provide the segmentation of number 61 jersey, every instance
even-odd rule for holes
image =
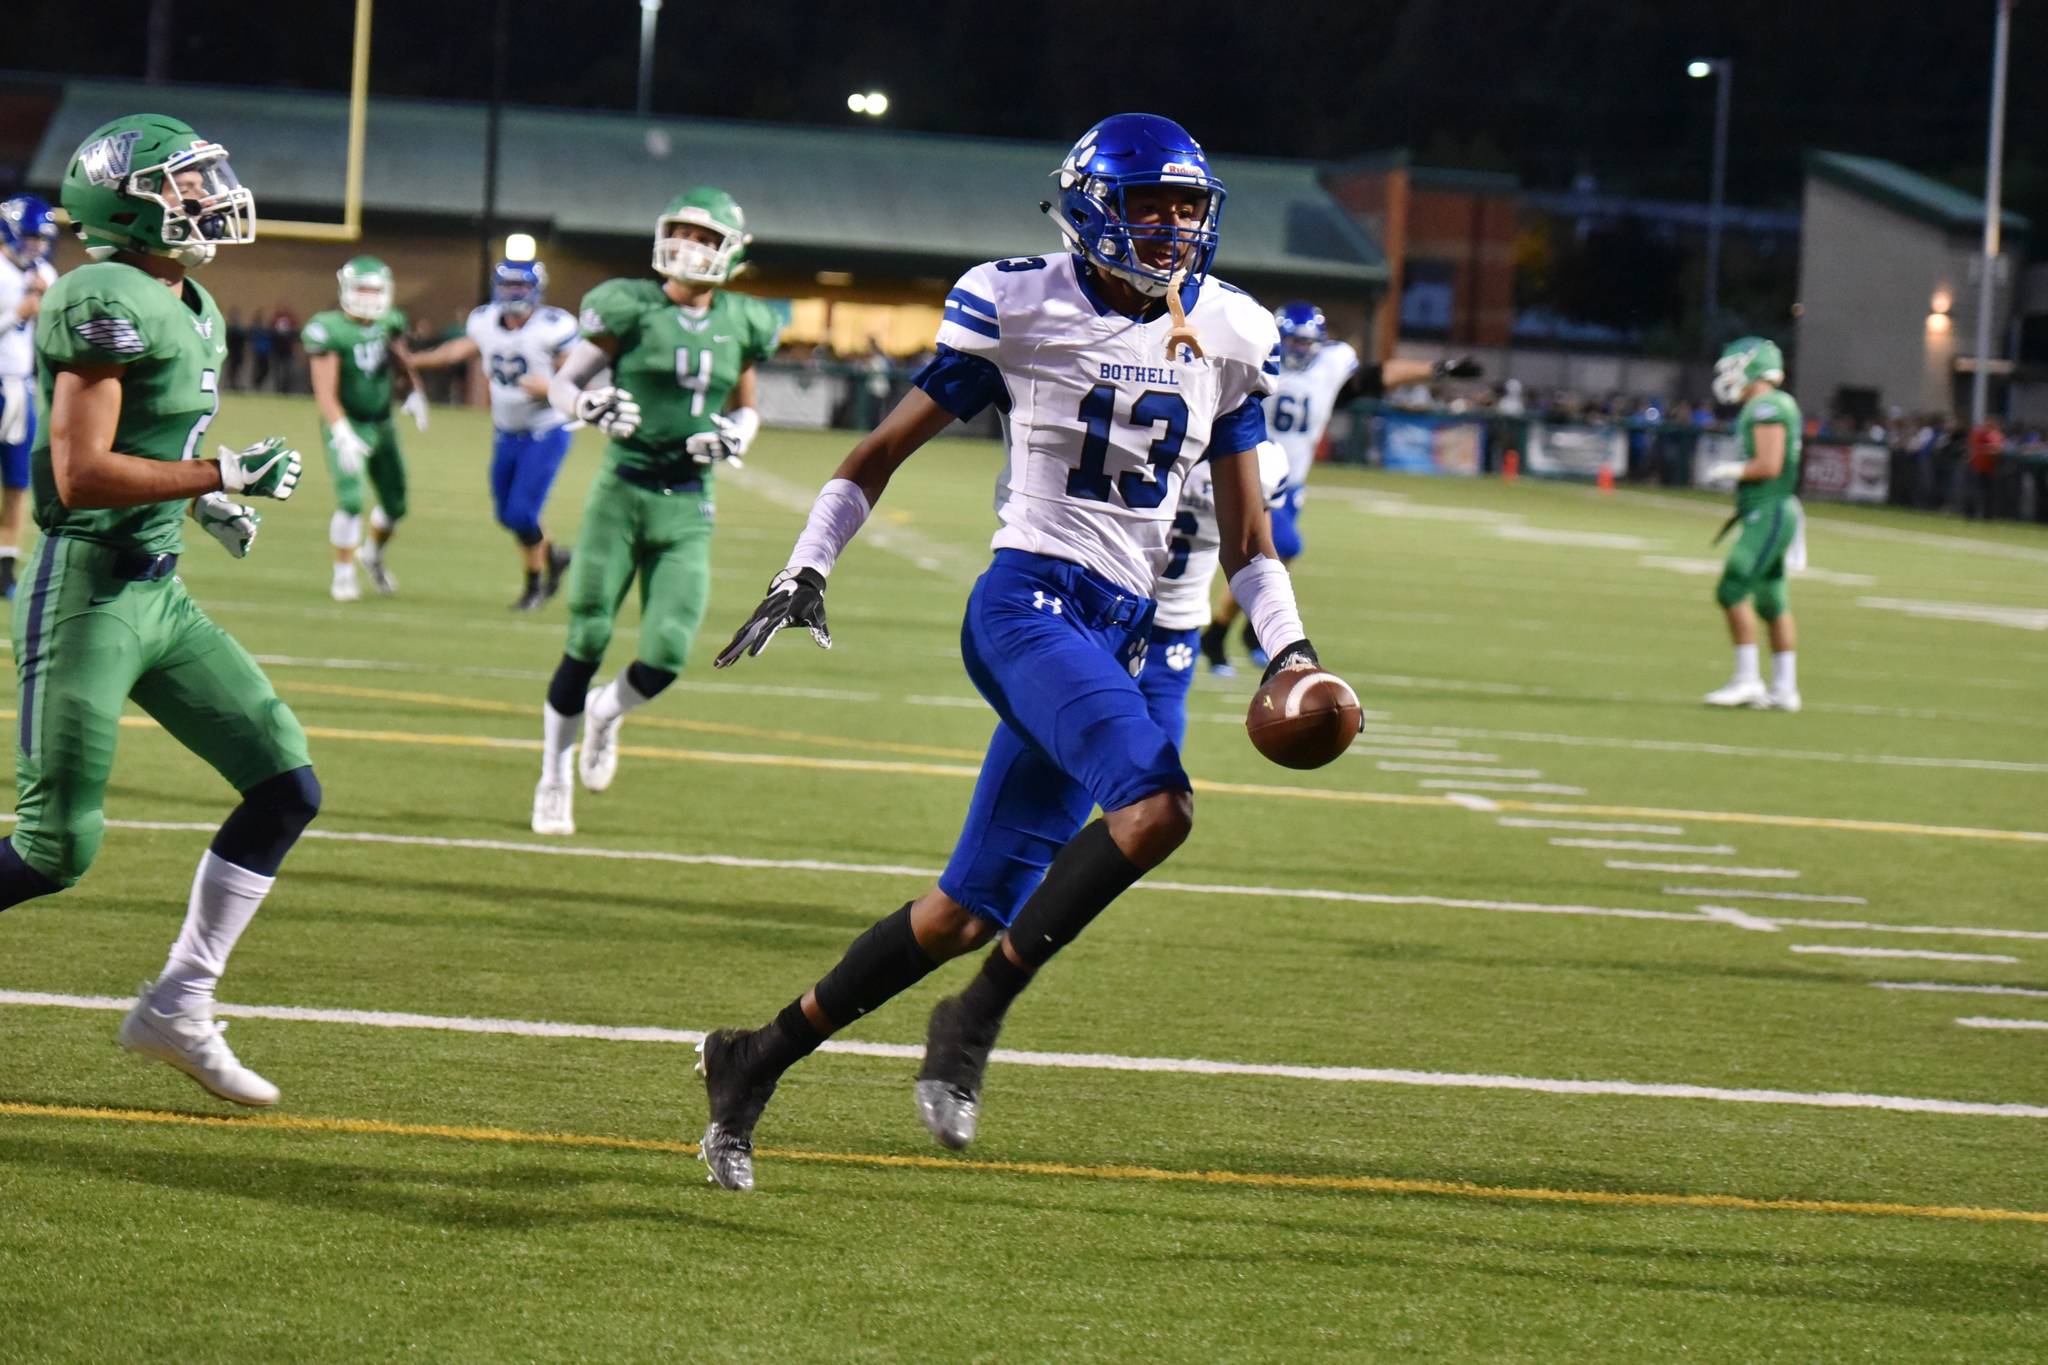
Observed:
[[[501,306],[492,302],[472,310],[466,322],[466,335],[478,348],[489,386],[492,421],[498,431],[512,433],[535,433],[551,430],[567,420],[543,397],[535,397],[521,388],[521,381],[529,375],[552,378],[556,356],[579,337],[577,318],[561,308],[546,305],[534,309],[519,328],[506,328]]]
[[[1148,597],[1167,560],[1181,488],[1190,468],[1209,455],[1253,450],[1265,433],[1260,401],[1277,375],[1277,329],[1270,314],[1248,295],[1214,278],[1183,290],[1184,307],[1206,357],[1165,356],[1171,318],[1163,304],[1144,321],[1110,309],[1071,254],[990,262],[968,271],[947,296],[937,337],[941,356],[919,381],[948,410],[968,416],[991,400],[1005,413],[1006,467],[997,482],[996,508],[1002,524],[991,544],[1072,561],[1140,597]]]

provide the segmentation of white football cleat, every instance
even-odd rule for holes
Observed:
[[[569,782],[549,783],[543,781],[536,786],[531,823],[532,832],[539,834],[571,835],[576,832],[572,810],[572,786]]]
[[[1758,680],[1734,681],[1719,689],[1706,695],[1704,699],[1705,704],[1718,707],[1757,707],[1766,704],[1769,695],[1765,684]]]
[[[1769,693],[1764,704],[1767,709],[1778,710],[1795,713],[1801,710],[1803,704],[1802,699],[1797,690],[1781,690],[1773,688]]]
[[[222,1038],[227,1024],[206,1015],[160,1013],[148,1003],[152,983],[144,983],[137,1002],[123,1021],[118,1036],[119,1045],[132,1053],[164,1062],[190,1076],[206,1090],[223,1099],[249,1107],[268,1107],[276,1104],[281,1096],[277,1087],[242,1064]]]
[[[602,792],[610,786],[615,777],[618,765],[617,737],[624,717],[622,713],[607,723],[600,723],[595,718],[594,702],[602,688],[587,692],[584,728],[577,761],[578,775],[584,787],[592,792]]]
[[[332,580],[330,590],[332,599],[338,602],[349,602],[359,600],[361,596],[361,587],[354,565],[350,564],[345,570],[336,572]]]

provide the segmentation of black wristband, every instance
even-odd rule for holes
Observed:
[[[1307,666],[1319,666],[1320,662],[1316,652],[1310,641],[1305,637],[1280,650],[1272,656],[1262,677],[1261,685],[1271,681],[1278,673],[1290,667]]]

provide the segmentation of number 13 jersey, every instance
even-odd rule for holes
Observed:
[[[992,262],[970,269],[946,297],[938,336],[940,357],[920,376],[919,385],[946,409],[968,417],[992,400],[1003,413],[1007,463],[996,484],[996,508],[1001,524],[991,548],[1012,548],[1070,561],[1141,597],[1149,597],[1168,556],[1181,489],[1191,467],[1211,455],[1252,450],[1265,435],[1260,403],[1278,373],[1277,331],[1270,314],[1248,295],[1214,278],[1182,291],[1185,309],[1206,356],[1166,355],[1166,337],[1173,324],[1163,304],[1143,321],[1110,309],[1074,256],[1064,254]]]

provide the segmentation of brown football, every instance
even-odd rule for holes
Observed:
[[[1312,667],[1286,669],[1264,684],[1252,698],[1245,725],[1255,747],[1271,761],[1290,768],[1311,769],[1326,765],[1342,755],[1362,728],[1362,709],[1351,687],[1333,674]]]

